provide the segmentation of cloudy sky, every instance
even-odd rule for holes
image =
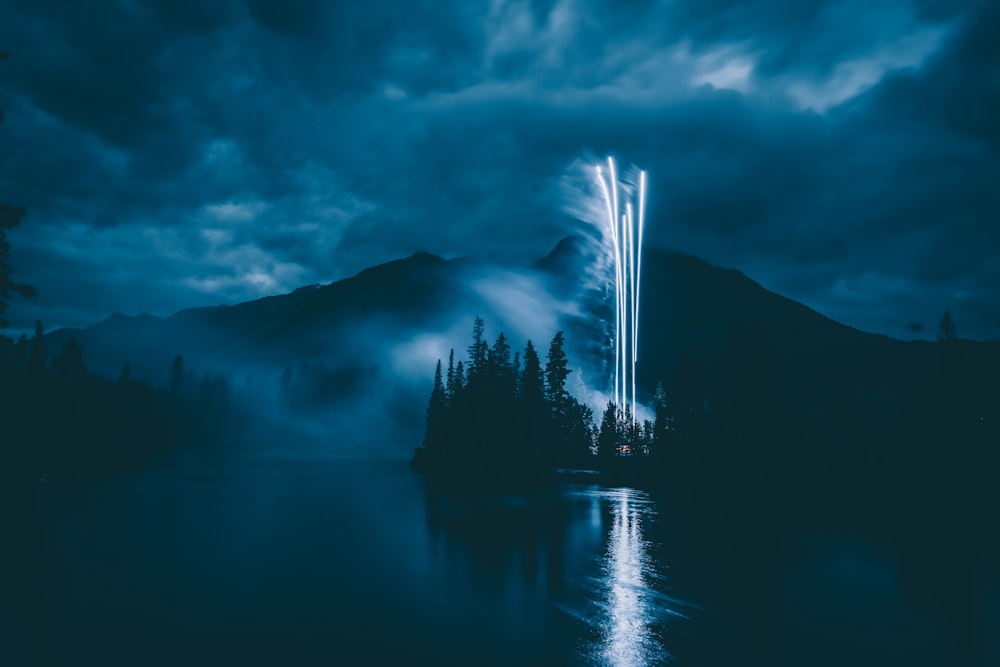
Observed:
[[[478,255],[517,260],[541,256],[576,224],[568,214],[563,178],[575,161],[610,153],[649,170],[649,242],[741,270],[764,285],[845,323],[898,337],[932,336],[943,310],[952,310],[960,336],[1000,339],[1000,19],[997,2],[858,0],[822,2],[694,0],[412,0],[349,2],[314,0],[3,0],[0,47],[11,55],[0,67],[0,199],[29,209],[23,225],[11,234],[16,277],[40,288],[37,300],[16,302],[7,313],[15,330],[42,318],[48,326],[90,324],[113,312],[166,314],[186,306],[229,303],[341,278],[376,263],[424,250],[445,256]]]

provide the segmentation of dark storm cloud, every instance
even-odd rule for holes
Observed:
[[[907,337],[916,321],[932,331],[942,310],[951,309],[964,336],[1000,336],[1000,318],[992,298],[999,280],[997,227],[1000,132],[993,112],[1000,101],[996,10],[987,3],[902,2],[677,2],[589,0],[357,3],[248,0],[215,3],[151,1],[81,3],[24,1],[11,3],[0,32],[0,46],[13,54],[0,68],[0,105],[5,111],[0,198],[29,207],[29,218],[13,236],[17,275],[40,286],[42,297],[9,311],[17,327],[40,315],[53,324],[85,324],[113,310],[167,312],[183,306],[245,299],[330,280],[419,249],[446,255],[475,254],[517,259],[539,256],[577,224],[564,213],[563,174],[580,156],[613,153],[650,170],[650,240],[741,269],[765,285],[856,326]]]

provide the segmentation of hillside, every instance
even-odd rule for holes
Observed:
[[[285,366],[320,362],[332,368],[376,367],[382,378],[425,386],[436,357],[446,355],[449,347],[463,350],[472,318],[481,314],[493,331],[505,330],[515,342],[531,336],[544,342],[558,328],[567,329],[571,358],[582,368],[587,382],[599,390],[604,375],[607,304],[599,290],[582,287],[577,277],[592,259],[584,243],[571,236],[531,267],[502,266],[470,258],[449,260],[423,253],[370,268],[348,279],[234,305],[184,310],[166,318],[114,315],[91,328],[58,330],[47,335],[51,352],[73,337],[81,343],[89,369],[113,377],[128,359],[136,376],[165,383],[171,359],[181,353],[192,368],[225,372],[279,373]],[[689,392],[711,398],[738,380],[801,406],[820,405],[860,394],[905,394],[934,374],[941,347],[930,342],[904,342],[850,328],[764,288],[738,271],[718,268],[696,258],[665,250],[649,249],[644,258],[639,370],[640,394],[649,399],[658,380],[675,387],[687,382]],[[948,348],[962,386],[983,390],[1000,372],[1000,343],[955,342]]]

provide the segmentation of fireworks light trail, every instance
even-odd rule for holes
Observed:
[[[605,201],[607,213],[607,234],[611,240],[611,249],[614,258],[615,294],[615,362],[613,400],[618,409],[629,412],[634,422],[637,418],[636,371],[638,352],[638,337],[642,246],[646,199],[646,172],[639,171],[638,190],[620,182],[614,158],[608,157],[608,179],[600,165],[596,166],[596,176]],[[623,212],[621,206],[621,198],[625,199]],[[638,198],[634,203],[630,198]]]

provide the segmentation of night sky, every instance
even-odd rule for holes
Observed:
[[[579,225],[568,213],[564,180],[576,162],[611,153],[650,172],[648,242],[741,270],[763,285],[853,326],[902,338],[932,337],[943,310],[951,310],[960,336],[977,339],[1000,337],[1000,3],[860,0],[839,2],[640,0],[457,1],[137,0],[101,1],[3,0],[0,10],[0,49],[11,55],[0,67],[0,199],[28,209],[22,226],[10,234],[16,279],[38,286],[38,299],[14,301],[8,313],[13,329],[91,324],[114,312],[168,314],[183,307],[240,301],[346,277],[370,265],[425,250],[448,257],[473,255],[521,261],[538,258]]]

